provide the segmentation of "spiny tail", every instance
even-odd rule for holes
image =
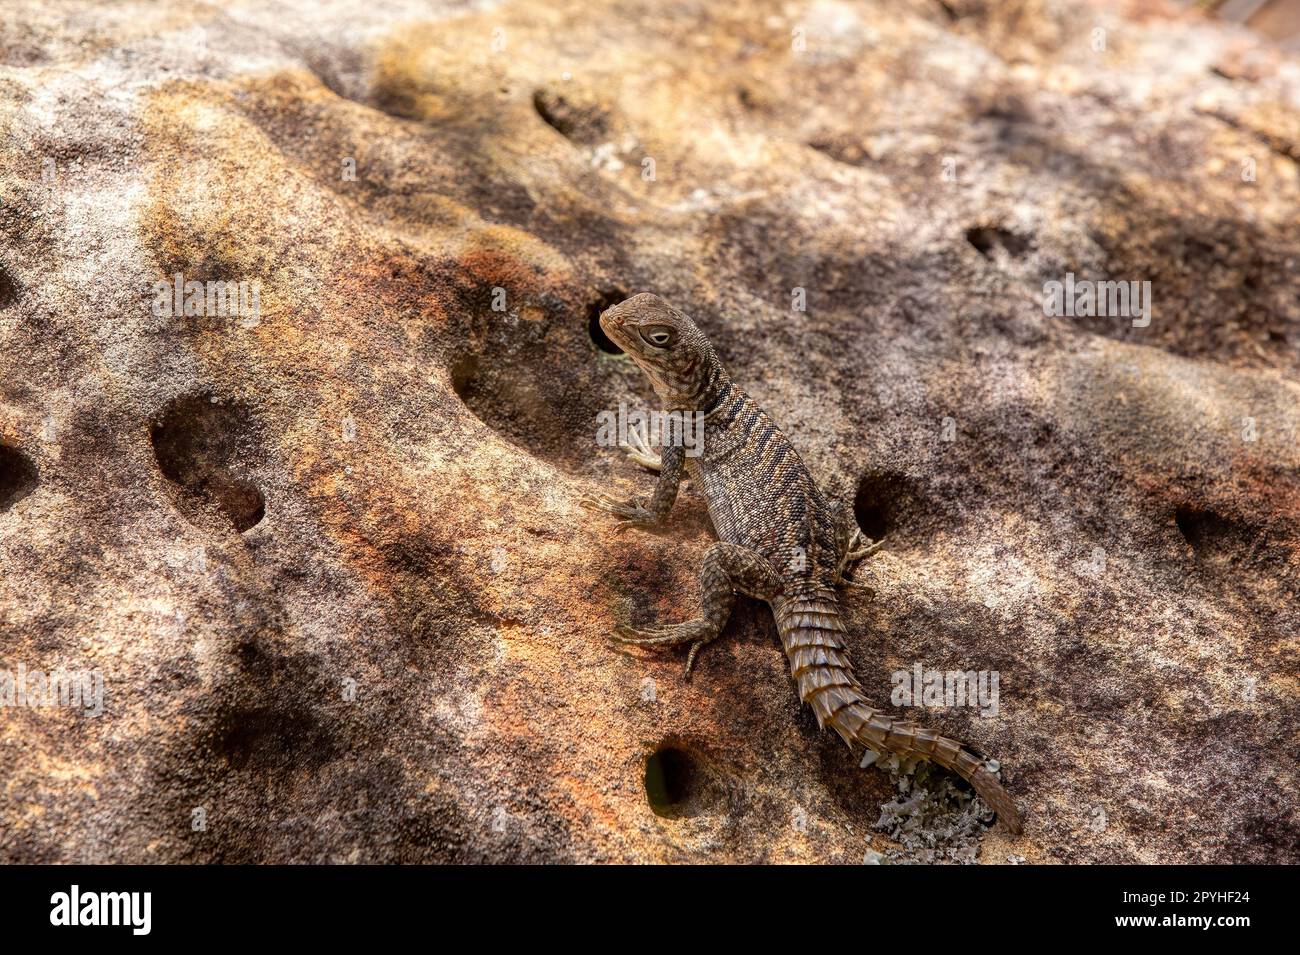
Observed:
[[[810,705],[821,727],[831,726],[850,746],[861,745],[880,753],[925,757],[965,777],[1011,833],[1021,832],[1021,819],[1013,800],[981,760],[958,742],[912,722],[892,719],[869,706],[855,677],[840,635],[846,631],[833,594],[777,601],[774,607],[778,628],[802,701]]]

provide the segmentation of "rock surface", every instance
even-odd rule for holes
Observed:
[[[1297,581],[1300,553],[1300,66],[1243,32],[1158,5],[1098,6],[1036,0],[700,4],[343,2],[8,2],[0,34],[0,670],[99,670],[106,689],[102,716],[65,708],[0,708],[0,858],[4,861],[848,861],[924,858],[925,839],[900,836],[889,775],[864,769],[799,706],[766,608],[745,602],[688,685],[680,657],[618,653],[604,638],[620,619],[692,614],[696,567],[711,538],[701,500],[688,491],[662,534],[622,533],[576,505],[584,492],[643,493],[652,479],[594,439],[598,411],[648,405],[638,372],[591,337],[591,316],[629,292],[653,290],[697,317],[738,380],[777,418],[819,478],[890,542],[846,599],[856,664],[872,698],[886,704],[896,669],[998,671],[998,715],[954,707],[919,716],[997,758],[1028,822],[1020,839],[962,821],[963,859],[1081,862],[1300,862]],[[1043,285],[1066,278],[1151,281],[1152,321],[1045,315]],[[180,272],[185,281],[257,283],[260,310],[236,316],[164,315],[154,288]]]

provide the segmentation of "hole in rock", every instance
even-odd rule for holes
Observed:
[[[543,88],[536,91],[533,97],[533,105],[539,116],[549,125],[571,141],[586,145],[597,143],[607,139],[608,123],[604,111],[596,105],[580,105],[551,90]]]
[[[1189,264],[1212,262],[1217,263],[1221,257],[1218,253],[1214,244],[1194,236],[1186,236],[1183,241],[1183,248],[1182,259]]]
[[[241,409],[230,404],[213,402],[209,396],[191,396],[174,401],[152,428],[151,437],[160,471],[181,490],[182,508],[192,520],[196,515],[189,509],[196,506],[200,511],[215,510],[241,533],[257,525],[265,516],[265,500],[259,488],[242,473],[255,453],[248,426],[249,416]]]
[[[841,140],[818,140],[810,141],[807,145],[811,148],[827,156],[836,161],[852,166],[861,166],[867,164],[871,158],[861,142],[849,138]]]
[[[230,712],[220,723],[214,749],[230,768],[267,774],[284,772],[297,764],[320,765],[335,757],[336,744],[325,726],[310,712],[286,712],[273,708],[256,708]]]
[[[864,533],[874,540],[882,540],[887,534],[889,525],[884,506],[880,504],[870,504],[864,503],[859,505],[855,503],[855,515],[858,525]]]
[[[479,420],[519,447],[568,470],[584,471],[602,450],[595,442],[597,411],[617,404],[600,394],[605,386],[592,371],[591,351],[585,335],[574,329],[568,342],[556,337],[549,350],[532,341],[512,350],[496,347],[486,355],[470,354],[460,357],[451,367],[451,384],[456,394]]]
[[[986,258],[993,258],[999,249],[1005,250],[1008,255],[1014,258],[1023,255],[1031,245],[1028,238],[999,227],[973,227],[966,232],[966,240]]]
[[[856,521],[863,533],[875,540],[880,540],[895,531],[898,525],[898,517],[901,503],[909,496],[909,486],[905,479],[897,475],[886,473],[869,473],[860,480],[854,499],[853,510]]]
[[[0,444],[0,512],[7,510],[32,491],[38,483],[37,473],[33,464],[17,450]]]
[[[17,300],[19,292],[18,284],[12,275],[4,266],[0,264],[0,310],[9,307]]]
[[[479,366],[478,355],[468,354],[463,356],[453,364],[450,372],[451,384],[454,391],[462,400],[466,400],[467,393],[471,388]]]
[[[614,290],[603,294],[588,307],[588,328],[592,341],[602,352],[619,355],[624,353],[622,349],[610,339],[601,327],[599,320],[602,313],[627,298],[627,294],[621,290]]]
[[[619,355],[619,348],[599,330],[598,317],[602,311],[628,297],[617,285],[578,290],[548,317],[509,324],[495,321],[465,337],[465,348],[449,358],[449,377],[453,391],[478,419],[513,444],[572,473],[609,472],[622,466],[624,453],[616,446],[618,435],[606,419],[619,413],[620,404],[645,388],[641,375],[628,360],[605,360],[607,355]]]
[[[1197,553],[1218,551],[1230,546],[1239,539],[1239,528],[1234,522],[1209,510],[1192,506],[1184,506],[1177,509],[1175,513],[1175,523],[1180,533]]]
[[[665,746],[648,756],[645,761],[644,782],[647,801],[656,815],[668,818],[677,818],[694,815],[706,809],[715,793],[708,774],[691,753],[674,746]]]

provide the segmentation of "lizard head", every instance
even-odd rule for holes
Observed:
[[[603,312],[600,318],[601,328],[612,341],[625,351],[649,378],[656,392],[669,408],[700,409],[706,404],[711,389],[716,386],[723,374],[711,345],[696,325],[687,315],[653,294],[641,292]]]

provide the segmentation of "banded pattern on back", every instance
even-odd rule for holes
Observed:
[[[718,636],[732,609],[735,590],[758,597],[770,603],[801,699],[811,707],[821,727],[830,725],[848,744],[901,755],[927,757],[965,776],[1014,832],[1021,826],[1013,803],[980,759],[957,742],[911,722],[892,720],[867,704],[842,639],[845,630],[833,587],[843,582],[846,568],[866,553],[853,547],[859,535],[850,510],[829,503],[797,452],[773,421],[728,375],[707,339],[689,317],[654,295],[640,294],[602,313],[600,326],[646,373],[667,410],[703,414],[702,454],[687,458],[680,448],[665,448],[661,456],[660,479],[650,503],[595,501],[630,523],[658,523],[668,515],[684,468],[704,495],[720,542],[710,549],[701,570],[702,616],[683,624],[628,630],[616,639],[646,648],[688,645],[687,674],[699,649]]]

